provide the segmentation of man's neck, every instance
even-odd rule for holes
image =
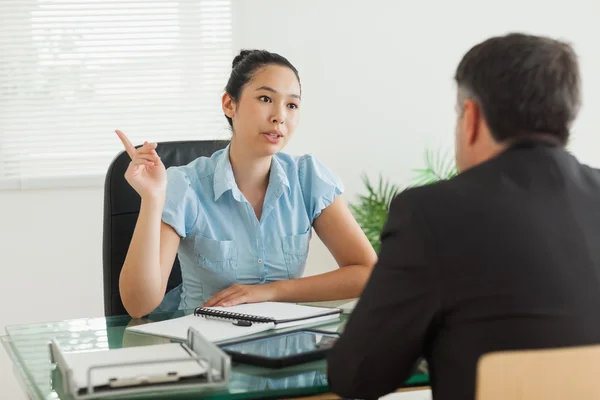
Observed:
[[[556,147],[564,147],[565,144],[556,135],[548,133],[537,132],[535,133],[523,133],[501,143],[505,149],[521,145],[536,144],[541,144]]]
[[[501,142],[497,142],[492,139],[490,144],[489,155],[488,159],[497,156],[501,153],[512,148],[527,147],[542,145],[552,147],[564,147],[564,145],[556,135],[544,133],[533,133],[531,134],[524,134],[512,137],[512,138]]]

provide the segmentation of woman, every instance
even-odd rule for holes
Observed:
[[[324,165],[310,155],[295,157],[280,152],[292,137],[299,120],[301,88],[297,70],[285,57],[265,51],[245,50],[233,59],[231,75],[222,98],[222,108],[233,132],[230,144],[210,157],[201,157],[187,165],[166,170],[156,152],[156,143],[147,143],[136,150],[122,132],[117,132],[132,160],[125,177],[141,197],[141,209],[129,249],[120,276],[120,292],[124,306],[131,316],[140,317],[153,311],[162,302],[175,256],[179,254],[182,276],[181,293],[174,308],[188,309],[200,306],[229,306],[241,303],[268,301],[303,302],[353,298],[360,295],[376,260],[376,254],[340,196],[342,184]],[[313,227],[341,268],[324,274],[302,278]]]

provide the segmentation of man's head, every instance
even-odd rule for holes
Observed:
[[[550,38],[523,34],[509,34],[504,36],[494,37],[476,45],[467,52],[459,64],[456,71],[458,120],[456,130],[456,160],[459,171],[463,171],[489,159],[513,143],[532,138],[551,142],[559,146],[566,146],[569,136],[570,128],[578,113],[581,101],[579,68],[576,54],[570,45]]]

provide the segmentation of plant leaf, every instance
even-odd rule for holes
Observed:
[[[425,168],[413,169],[415,176],[413,180],[413,186],[421,186],[433,183],[442,180],[453,178],[457,173],[456,167],[453,158],[448,156],[447,152],[442,155],[439,151],[435,153],[429,149],[426,149],[424,154],[425,162]]]
[[[380,247],[380,235],[387,218],[389,208],[392,200],[397,194],[399,190],[398,186],[385,181],[380,174],[378,181],[375,185],[371,183],[367,176],[363,174],[362,179],[365,186],[367,194],[359,196],[358,203],[350,205],[350,209],[376,252],[379,253]]]

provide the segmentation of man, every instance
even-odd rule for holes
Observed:
[[[393,201],[383,234],[379,261],[341,337],[329,355],[329,380],[332,391],[348,398],[374,399],[402,386],[421,355],[428,361],[434,399],[474,399],[477,362],[482,355],[495,350],[556,347],[600,343],[600,173],[582,164],[564,149],[580,106],[580,78],[577,58],[571,46],[549,38],[520,34],[511,34],[483,41],[468,52],[458,66],[455,77],[458,89],[458,120],[456,132],[456,161],[460,174],[453,179],[404,191]]]

